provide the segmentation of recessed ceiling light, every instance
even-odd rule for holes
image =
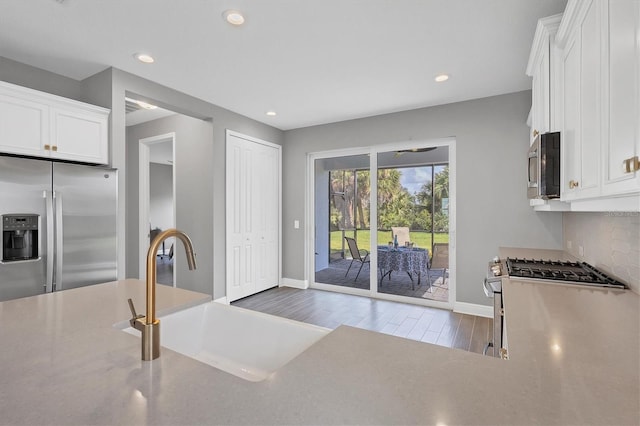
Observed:
[[[233,25],[238,26],[242,25],[245,21],[245,19],[241,12],[240,12],[236,10],[226,10],[223,14],[224,19],[229,23]]]
[[[156,62],[155,61],[155,60],[151,55],[143,53],[138,53],[134,54],[134,56],[135,58],[144,63],[148,63],[148,64]]]
[[[275,116],[278,114],[274,111],[267,111],[266,114],[268,116]]]
[[[443,82],[448,80],[449,78],[450,77],[446,74],[440,74],[436,76],[435,79],[436,82]]]

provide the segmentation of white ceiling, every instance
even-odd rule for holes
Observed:
[[[80,80],[111,66],[124,70],[284,130],[524,90],[531,87],[525,69],[537,19],[563,11],[565,0],[157,0],[0,0],[0,55]],[[247,18],[244,27],[233,27],[222,20],[223,11],[230,8],[242,10]],[[148,65],[137,62],[132,55],[137,52],[150,52],[156,59],[156,64]],[[443,72],[451,74],[450,81],[435,84],[433,76]],[[278,115],[270,118],[264,114],[273,109]]]

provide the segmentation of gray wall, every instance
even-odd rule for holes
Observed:
[[[456,137],[457,177],[457,302],[489,304],[481,288],[481,280],[486,274],[487,262],[496,255],[499,246],[515,246],[549,248],[562,248],[562,215],[558,213],[535,212],[529,207],[526,195],[526,156],[529,145],[528,128],[525,122],[530,106],[530,91],[516,93],[458,103],[294,130],[286,131],[283,154],[283,274],[286,278],[306,280],[304,266],[304,226],[297,230],[290,226],[296,219],[304,223],[305,207],[304,202],[307,153],[349,147],[368,146],[399,141],[422,141],[451,136]]]
[[[139,246],[138,242],[139,228],[139,175],[139,139],[175,132],[176,224],[177,228],[187,233],[192,239],[197,256],[198,268],[194,271],[188,271],[181,242],[174,249],[177,287],[211,294],[213,290],[213,241],[214,231],[212,217],[213,201],[213,170],[212,165],[214,154],[211,122],[177,114],[171,116],[127,128],[127,210],[126,269],[127,277],[139,277]]]
[[[83,92],[81,83],[79,81],[37,68],[0,56],[0,81],[4,81],[33,89],[77,100],[83,100]]]

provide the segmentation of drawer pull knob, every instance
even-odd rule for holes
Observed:
[[[51,148],[49,144],[45,144],[44,146],[44,150],[50,150]]]
[[[569,184],[569,188],[572,189],[574,189],[578,187],[579,186],[579,182],[578,181],[570,180]]]

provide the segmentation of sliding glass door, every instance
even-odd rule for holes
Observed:
[[[370,290],[370,176],[368,155],[356,155],[321,159],[315,160],[315,190],[314,194],[315,214],[315,282],[353,289]]]
[[[407,297],[444,301],[448,301],[448,277],[444,267],[437,265],[439,269],[434,269],[433,257],[434,249],[441,254],[449,239],[448,212],[449,189],[448,176],[448,147],[429,147],[380,152],[377,156],[377,207],[378,249],[378,292]]]
[[[361,154],[311,157],[313,167],[313,214],[314,222],[313,247],[313,285],[319,288],[398,300],[429,301],[450,303],[450,287],[449,249],[451,225],[451,188],[449,180],[451,143],[444,143],[439,146],[421,146],[410,148],[377,150],[372,148]]]

